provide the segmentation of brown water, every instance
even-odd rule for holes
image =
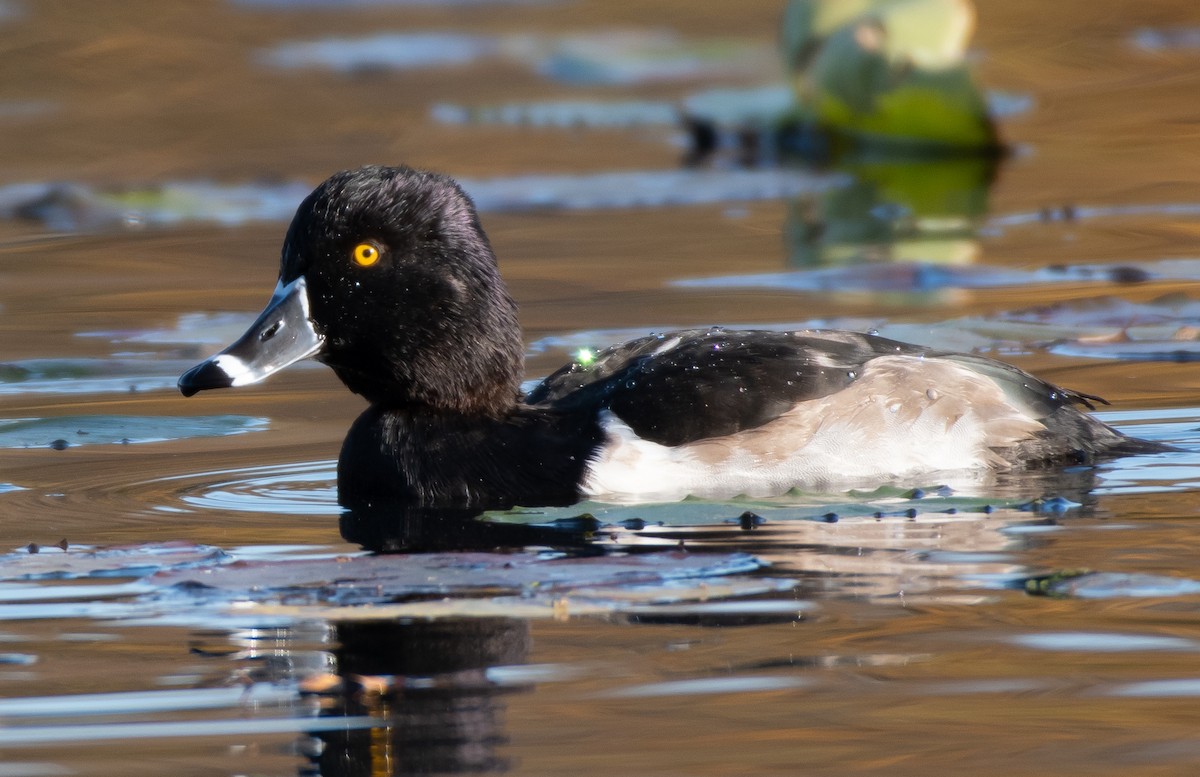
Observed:
[[[192,615],[197,602],[181,596],[177,618],[111,609],[138,597],[67,588],[129,579],[4,583],[0,596],[0,775],[302,774],[325,737],[323,774],[446,773],[724,775],[816,774],[1194,774],[1200,767],[1200,594],[1176,582],[1200,579],[1196,486],[1199,364],[1065,356],[995,335],[1014,361],[1052,380],[1112,400],[1117,423],[1192,450],[1039,481],[983,487],[980,499],[1064,495],[1080,505],[1059,511],[927,512],[823,521],[817,508],[746,530],[691,505],[682,514],[647,506],[640,517],[669,525],[619,533],[614,543],[754,553],[795,586],[722,614],[698,608],[593,618],[400,620],[376,627]],[[568,129],[437,123],[429,110],[438,101],[470,106],[558,99],[675,99],[710,86],[767,84],[772,71],[618,86],[556,83],[512,58],[400,72],[269,69],[260,53],[283,43],[409,31],[555,36],[614,28],[675,30],[688,39],[726,38],[770,50],[780,4],[580,1],[447,7],[395,4],[292,10],[238,3],[7,4],[0,25],[0,183],[71,181],[106,191],[196,179],[223,184],[319,180],[334,170],[369,162],[407,162],[468,178],[675,169],[682,152],[672,128]],[[161,416],[164,442],[87,444],[92,419],[47,428],[72,447],[0,448],[0,548],[189,542],[270,559],[356,551],[338,535],[331,460],[361,406],[326,369],[290,370],[257,387],[185,400],[170,388],[179,367],[215,350],[270,294],[283,223],[51,231],[38,221],[0,221],[0,356],[6,363],[82,359],[83,374],[0,393],[0,419]],[[953,252],[980,265],[1028,271],[1056,265],[1131,265],[1196,256],[1200,169],[1200,49],[1145,50],[1132,43],[1139,28],[1174,30],[1196,23],[1193,3],[979,1],[978,68],[986,86],[1031,100],[1001,127],[1018,152],[1000,170],[983,215],[963,226]],[[1136,303],[1196,290],[1187,271],[1128,285],[1081,280],[917,291],[802,292],[781,286],[681,288],[676,280],[797,270],[783,233],[831,203],[817,198],[634,208],[537,209],[483,214],[531,343],[581,332],[705,325],[770,325],[840,317],[935,340],[964,327],[937,323],[1111,294]],[[1045,598],[1024,592],[1024,578],[1078,568],[1105,573],[1110,587]],[[230,437],[182,433],[173,418],[225,416],[266,419],[267,429]],[[304,696],[298,686],[331,671],[351,679],[345,695]],[[381,695],[353,690],[361,675],[399,676],[402,691]],[[529,375],[543,375],[564,360],[563,347],[531,354]],[[897,256],[947,251],[939,245],[884,245]],[[241,313],[187,327],[179,317],[197,313]],[[375,722],[316,716],[319,706]],[[53,599],[22,604],[32,588]]]

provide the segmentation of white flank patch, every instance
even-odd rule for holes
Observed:
[[[672,447],[644,440],[616,415],[607,412],[601,420],[608,440],[587,470],[583,488],[588,496],[608,500],[673,500],[685,497],[775,496],[791,489],[826,490],[894,481],[937,472],[1000,469],[1009,465],[993,451],[1012,446],[1045,427],[1007,399],[994,381],[956,363],[927,357],[885,356],[867,362],[858,380],[835,394],[797,404],[793,409],[761,427]]]

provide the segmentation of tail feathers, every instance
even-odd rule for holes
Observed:
[[[1110,405],[1109,401],[1100,396],[1067,389],[1063,389],[1059,388],[1058,391],[1074,404],[1081,405],[1089,410],[1095,411],[1097,403],[1106,406]]]
[[[1010,456],[1018,466],[1034,466],[1067,463],[1087,464],[1123,456],[1159,453],[1175,450],[1172,446],[1153,441],[1127,436],[1089,415],[1069,406],[1063,406],[1041,419],[1046,428],[1031,439],[1024,440],[1010,452],[1005,452],[1006,458]],[[1084,403],[1090,406],[1089,400],[1103,400],[1085,395],[1079,395]]]

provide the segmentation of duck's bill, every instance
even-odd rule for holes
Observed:
[[[255,383],[293,363],[318,353],[323,345],[323,337],[315,330],[309,317],[310,306],[304,276],[299,277],[285,286],[281,281],[268,305],[251,327],[235,342],[215,356],[186,372],[178,381],[179,390],[187,397],[203,390],[240,386]]]

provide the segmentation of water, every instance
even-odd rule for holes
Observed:
[[[1196,292],[1195,23],[1192,5],[978,0],[977,64],[1015,153],[1000,166],[860,163],[826,171],[737,166],[737,151],[723,148],[711,169],[681,170],[688,137],[663,117],[674,103],[725,117],[759,111],[780,80],[770,55],[780,3],[320,2],[304,1],[74,7],[5,3],[0,8],[0,129],[11,152],[0,166],[0,675],[0,775],[559,773],[664,775],[995,774],[1193,775],[1199,764],[1196,489],[1200,483]],[[362,163],[405,161],[471,181],[525,327],[530,376],[546,375],[578,350],[673,327],[831,325],[997,354],[1056,382],[1112,400],[1104,419],[1183,450],[1035,477],[767,500],[519,511],[480,525],[443,515],[396,527],[409,539],[512,551],[378,562],[351,541],[365,530],[337,508],[333,458],[361,405],[324,368],[290,369],[260,386],[184,399],[170,388],[180,371],[230,340],[268,299],[290,204],[329,172]],[[381,36],[470,43],[470,52],[407,50],[403,64],[339,62]],[[287,53],[322,52],[294,69],[268,62]],[[228,589],[202,583],[235,572],[250,581]],[[538,553],[547,546],[571,548],[577,559]]]

